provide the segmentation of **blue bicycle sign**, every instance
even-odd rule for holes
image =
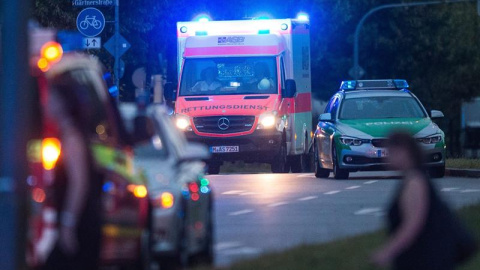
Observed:
[[[101,11],[95,8],[85,8],[78,14],[76,23],[78,31],[85,36],[90,37],[94,37],[99,35],[103,31],[105,24],[105,18]]]

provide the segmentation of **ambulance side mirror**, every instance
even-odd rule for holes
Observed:
[[[285,82],[285,89],[284,98],[291,98],[295,97],[296,91],[297,91],[296,87],[296,83],[295,80],[291,79],[287,79]]]
[[[171,82],[167,82],[164,87],[164,94],[165,100],[171,102],[176,100],[176,88],[177,88],[175,84]]]

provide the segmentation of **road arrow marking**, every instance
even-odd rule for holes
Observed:
[[[251,209],[246,209],[244,210],[238,211],[229,213],[230,216],[234,216],[250,213],[254,211]]]
[[[298,199],[300,201],[305,201],[312,200],[318,198],[318,196],[309,196],[305,197]]]

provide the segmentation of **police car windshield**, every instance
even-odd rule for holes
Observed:
[[[273,94],[278,93],[276,65],[275,57],[222,57],[219,58],[186,59],[184,66],[180,88],[180,96],[220,95],[245,94]]]
[[[425,113],[421,106],[414,98],[410,97],[386,96],[380,96],[376,97],[368,97],[345,99],[342,104],[339,116],[339,119],[345,120],[366,119],[404,118],[422,118],[426,117]]]

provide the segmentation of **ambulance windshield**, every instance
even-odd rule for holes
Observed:
[[[180,91],[180,96],[220,95],[229,95],[266,94],[278,94],[277,82],[276,61],[275,57],[220,57],[218,58],[206,58],[186,59],[183,70]]]

